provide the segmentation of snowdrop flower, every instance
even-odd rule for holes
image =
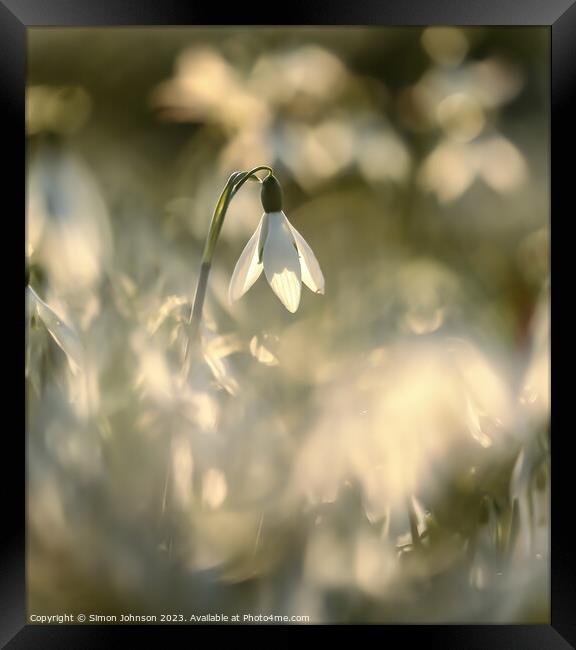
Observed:
[[[231,302],[239,299],[256,281],[264,270],[267,281],[284,306],[292,313],[296,312],[300,302],[302,281],[315,293],[324,294],[324,278],[318,262],[312,250],[302,236],[290,223],[282,210],[282,194],[280,185],[274,176],[270,175],[262,183],[261,197],[264,213],[256,230],[245,247],[236,265],[229,285],[229,297]]]

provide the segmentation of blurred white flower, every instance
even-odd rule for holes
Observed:
[[[324,294],[324,278],[318,262],[311,248],[297,230],[291,225],[283,211],[264,213],[256,230],[245,247],[236,265],[230,282],[229,291],[230,301],[238,300],[255,282],[264,269],[266,278],[275,293],[286,308],[293,313],[299,308],[302,281],[315,293]]]
[[[444,204],[452,202],[459,198],[470,189],[476,180],[481,180],[496,192],[503,195],[517,190],[529,179],[529,169],[524,155],[509,139],[496,133],[463,144],[444,140],[425,159],[420,169],[418,181],[423,190],[435,193],[439,201]]]
[[[162,83],[155,91],[152,98],[153,103],[160,108],[164,116],[175,121],[192,121],[201,120],[222,125],[234,132],[258,124],[266,124],[271,117],[266,100],[251,91],[246,82],[246,76],[235,69],[220,53],[209,47],[200,47],[184,51],[177,60],[174,78]]]
[[[438,105],[444,100],[456,94],[475,100],[482,110],[492,110],[507,104],[516,97],[523,87],[524,81],[521,70],[511,62],[495,57],[490,57],[477,62],[450,67],[439,66],[429,69],[416,84],[414,88],[416,101],[422,110],[430,116],[435,116]]]
[[[355,362],[348,359],[342,362],[341,370],[333,369],[334,380],[325,384],[319,403],[327,405],[299,451],[295,465],[293,489],[313,505],[333,503],[339,499],[346,480],[357,481],[360,487],[365,513],[371,522],[385,521],[389,512],[395,517],[413,495],[426,494],[430,500],[443,493],[447,485],[441,476],[460,475],[473,462],[480,472],[495,457],[510,457],[516,445],[513,435],[516,414],[513,405],[513,398],[504,369],[497,366],[488,355],[470,341],[449,337],[440,342],[409,340],[373,350],[368,358]]]
[[[257,60],[247,81],[256,96],[265,96],[273,104],[295,108],[298,103],[301,107],[303,101],[307,106],[322,105],[334,101],[343,90],[349,80],[348,72],[342,61],[333,53],[326,48],[315,45],[305,45],[276,52],[268,52]]]
[[[101,280],[112,258],[112,233],[108,208],[97,178],[80,156],[73,151],[59,139],[53,138],[42,141],[31,160],[27,180],[27,212],[26,216],[27,236],[27,255],[30,261],[45,269],[50,283],[60,294],[88,297]]]
[[[459,28],[453,27],[428,27],[423,32],[421,38],[422,45],[424,49],[434,62],[442,66],[451,67],[460,65],[464,59],[469,49],[469,41],[465,31]]]

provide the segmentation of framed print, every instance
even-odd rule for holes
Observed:
[[[573,141],[576,10],[573,0],[335,4],[329,10],[297,4],[283,17],[243,6],[223,11],[181,3],[0,0],[2,106],[5,110],[6,197],[13,200],[9,221],[25,225],[24,437],[12,430],[4,490],[15,510],[6,520],[1,579],[1,640],[6,648],[108,647],[141,634],[186,642],[201,628],[322,629],[335,624],[397,644],[407,640],[451,648],[575,648],[576,582],[569,525],[571,472],[565,432],[551,425],[551,216],[567,211],[571,167],[556,162]],[[5,339],[11,350],[23,329],[16,317],[17,332]]]

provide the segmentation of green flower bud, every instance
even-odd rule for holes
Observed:
[[[261,194],[261,200],[264,212],[269,213],[278,212],[282,211],[282,189],[278,181],[273,175],[269,175],[262,183]]]

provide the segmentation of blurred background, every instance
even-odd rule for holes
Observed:
[[[549,618],[549,327],[548,30],[543,28],[232,28],[28,29],[27,150],[27,278],[28,596],[30,613],[158,614],[243,613],[309,616],[311,622],[388,623],[547,622]],[[261,217],[258,185],[246,183],[228,210],[209,281],[201,345],[187,379],[182,373],[190,308],[212,209],[231,171],[271,164],[284,189],[286,215],[315,251],[327,281],[324,297],[305,289],[296,315],[285,310],[262,277],[240,301],[230,305],[226,293],[234,264]]]

